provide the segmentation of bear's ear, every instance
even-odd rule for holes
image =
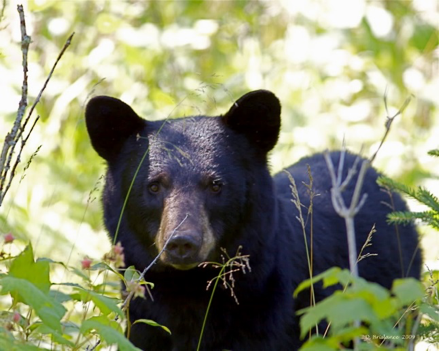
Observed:
[[[281,106],[279,100],[272,92],[265,90],[257,90],[246,94],[236,101],[230,109],[222,118],[225,124],[237,132],[246,135],[250,142],[256,146],[262,152],[267,153],[274,147],[277,142],[280,129],[280,120]]]
[[[91,99],[86,106],[85,115],[87,129],[93,146],[97,153],[106,160],[110,161],[119,154],[126,140],[132,135],[139,132],[147,122],[138,116],[129,105],[115,98],[104,96],[98,96]]]

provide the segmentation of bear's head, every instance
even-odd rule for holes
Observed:
[[[125,250],[126,263],[142,269],[160,254],[156,269],[168,269],[189,270],[208,260],[218,260],[223,247],[233,255],[241,244],[245,253],[258,254],[270,247],[266,244],[274,227],[275,216],[270,215],[276,206],[272,180],[267,167],[267,154],[276,144],[280,128],[280,102],[273,93],[263,90],[247,93],[234,103],[226,114],[216,117],[199,116],[158,121],[147,121],[139,117],[130,106],[117,99],[104,96],[94,97],[88,102],[85,115],[87,127],[93,147],[106,162],[108,166],[103,199],[105,224],[114,242],[121,242]]]

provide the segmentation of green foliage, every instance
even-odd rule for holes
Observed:
[[[298,311],[303,315],[300,322],[302,339],[311,331],[315,334],[304,344],[302,350],[338,350],[350,344],[354,339],[358,339],[357,350],[363,350],[390,349],[394,350],[405,349],[414,342],[415,338],[420,336],[416,321],[422,313],[435,314],[436,309],[423,301],[425,294],[424,286],[418,281],[412,278],[400,279],[395,281],[390,291],[377,284],[369,282],[361,278],[355,278],[351,276],[349,271],[333,268],[313,278],[313,285],[321,280],[326,288],[337,284],[345,288],[338,291],[311,307]],[[294,294],[297,294],[310,286],[311,282],[307,281],[300,285]],[[329,326],[326,330],[320,330],[316,327],[323,321],[328,322]],[[415,306],[419,306],[417,315],[410,311],[415,310]]]
[[[89,322],[106,342],[107,331],[116,330],[111,316],[120,314],[121,308],[117,307],[118,283],[95,283],[90,274],[117,276],[127,284],[140,276],[130,267],[123,275],[103,262],[83,271],[75,267],[75,258],[104,252],[105,233],[95,233],[102,228],[101,209],[97,200],[102,184],[103,165],[91,148],[83,119],[83,107],[90,95],[107,94],[122,98],[148,119],[223,112],[237,96],[251,89],[265,88],[274,90],[283,102],[283,130],[272,160],[273,169],[277,170],[311,151],[340,146],[341,134],[349,136],[348,144],[355,150],[375,144],[385,113],[381,98],[386,86],[390,86],[392,99],[396,102],[407,95],[407,90],[416,94],[417,99],[400,122],[400,128],[392,131],[391,150],[377,160],[386,173],[392,172],[404,183],[412,185],[424,178],[429,167],[420,160],[417,150],[426,143],[437,143],[438,101],[435,97],[438,80],[430,69],[436,58],[433,54],[437,46],[436,23],[430,22],[438,10],[415,7],[422,2],[365,2],[357,23],[332,20],[331,16],[350,12],[333,10],[337,2],[305,2],[297,7],[294,1],[190,1],[171,2],[149,1],[128,3],[117,1],[39,1],[29,0],[26,16],[32,27],[30,52],[29,101],[33,101],[65,40],[72,31],[77,32],[71,48],[63,58],[36,111],[41,117],[30,139],[30,146],[23,156],[23,164],[17,170],[18,179],[0,213],[0,233],[12,232],[27,241],[31,237],[36,253],[51,257],[35,261],[30,246],[19,255],[5,255],[1,257],[8,274],[1,275],[2,293],[14,299],[12,304],[2,299],[0,306],[6,313],[1,315],[0,350],[33,350],[51,346],[39,342],[49,340],[55,347],[74,344],[77,349],[88,340],[91,329],[83,328],[78,339],[76,334],[93,313],[103,312],[99,319]],[[0,110],[0,130],[10,130],[21,90],[20,43],[13,38],[19,22],[14,2],[4,3],[1,12],[0,68],[2,99]],[[418,328],[428,335],[434,334],[437,299],[433,305],[421,304],[420,311],[430,318],[432,324],[424,323]],[[392,20],[388,34],[374,32],[373,13],[377,10]],[[416,214],[399,214],[402,222],[418,217],[437,228],[436,211]],[[312,338],[317,350],[338,348],[339,340]],[[342,272],[322,278],[327,285],[346,284],[348,279]],[[67,272],[70,278],[58,284],[51,283],[49,270]],[[359,334],[359,328],[347,328],[338,332],[345,339]],[[425,194],[417,194],[431,204],[437,204],[436,198]],[[147,282],[143,281],[130,287],[140,293]],[[79,316],[73,312],[78,304],[84,306],[84,313]],[[23,282],[34,294],[26,293],[18,282]],[[435,284],[431,283],[431,298],[436,300]],[[48,314],[43,303],[56,307]],[[19,310],[20,322],[13,322]],[[32,159],[30,167],[25,162]]]
[[[30,48],[29,102],[33,102],[36,92],[42,85],[60,49],[71,32],[76,33],[71,46],[62,59],[36,111],[40,117],[16,174],[22,181],[11,189],[0,217],[0,232],[12,231],[24,239],[32,239],[38,255],[58,260],[71,259],[101,250],[106,236],[101,231],[99,241],[96,232],[102,229],[101,210],[97,200],[102,184],[103,164],[90,146],[83,118],[83,108],[90,95],[106,94],[124,99],[141,115],[150,119],[203,114],[222,114],[238,96],[249,90],[259,88],[272,89],[281,98],[283,109],[282,134],[272,160],[273,169],[278,170],[311,151],[340,147],[342,135],[350,136],[346,143],[354,150],[366,149],[376,142],[385,112],[382,101],[383,91],[388,85],[391,103],[399,104],[409,91],[418,96],[392,133],[391,147],[394,152],[385,153],[377,160],[387,173],[391,172],[406,183],[413,184],[423,176],[421,162],[416,156],[416,149],[428,140],[434,141],[436,137],[431,129],[437,124],[438,99],[433,99],[436,79],[430,72],[434,63],[435,25],[429,22],[428,11],[419,9],[411,2],[367,2],[356,9],[357,21],[346,21],[350,11],[336,8],[340,2],[308,1],[297,7],[294,1],[185,1],[176,2],[142,1],[134,3],[116,1],[41,1],[29,0],[26,14],[32,37]],[[6,4],[5,15],[1,20],[0,73],[5,92],[0,110],[0,130],[10,130],[21,90],[20,44],[14,37],[19,21],[13,2]],[[369,12],[378,9],[391,20],[388,34],[374,32],[373,17]],[[24,165],[41,145],[29,168]],[[418,80],[406,79],[412,72]],[[406,132],[410,130],[410,142],[406,142]]]
[[[14,301],[14,305],[19,302],[22,302],[26,304],[35,311],[35,312],[47,326],[56,331],[61,331],[61,319],[67,310],[49,295],[46,294],[35,285],[24,279],[20,279],[10,276],[8,277],[3,277],[0,281],[2,287],[1,294],[10,294]]]
[[[3,265],[7,273],[0,275],[0,294],[10,296],[11,302],[8,311],[3,311],[0,315],[0,350],[38,350],[43,349],[40,345],[46,345],[48,351],[60,349],[75,350],[81,349],[85,344],[92,344],[91,336],[97,335],[100,341],[99,347],[116,344],[120,350],[138,350],[124,336],[121,325],[117,320],[124,320],[124,313],[119,306],[121,300],[113,296],[118,293],[120,285],[100,284],[98,277],[103,274],[106,281],[110,273],[122,279],[128,288],[133,280],[138,278],[138,274],[131,268],[126,273],[125,277],[107,263],[102,261],[87,268],[90,264],[90,259],[83,259],[83,270],[67,266],[62,263],[43,258],[35,261],[32,246],[29,244],[16,256],[6,254],[2,249]],[[67,282],[52,284],[50,276],[50,265],[60,267],[64,274],[71,273],[73,277],[79,278],[80,282]],[[116,254],[123,255],[123,249],[118,245],[105,257],[116,263],[123,261]],[[158,326],[169,332],[167,328],[152,321],[139,320],[152,326]],[[83,315],[77,315],[75,305],[82,305]],[[10,234],[8,245],[12,245],[13,238]],[[96,273],[92,280],[91,273]]]
[[[428,210],[420,212],[415,212],[407,211],[403,212],[399,211],[391,213],[388,217],[389,222],[395,224],[406,224],[412,222],[416,219],[418,219],[434,228],[434,229],[439,230],[439,200],[436,196],[426,189],[422,187],[418,187],[414,189],[385,177],[381,177],[377,180],[379,185],[393,191],[397,191],[416,200],[420,203],[426,206]],[[430,150],[428,155],[439,156],[439,150]]]
[[[20,278],[27,280],[31,283],[35,285],[38,289],[47,294],[50,290],[49,267],[49,263],[46,261],[40,261],[34,262],[34,258],[32,246],[28,245],[20,255],[19,255],[13,260],[9,269],[9,275],[13,277]]]
[[[149,319],[139,319],[134,322],[133,325],[139,323],[143,323],[151,326],[158,327],[159,327],[166,331],[167,333],[172,334],[170,330],[170,329],[165,326],[161,325],[156,322]]]
[[[119,324],[115,321],[111,320],[104,316],[96,316],[98,317],[93,317],[83,322],[80,329],[82,333],[86,334],[92,330],[94,330],[100,336],[102,341],[104,341],[109,345],[113,344],[117,344],[120,351],[127,351],[140,350],[132,345],[125,337],[123,333]]]

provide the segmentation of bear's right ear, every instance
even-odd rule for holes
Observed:
[[[107,161],[114,159],[119,153],[128,137],[137,133],[145,126],[146,121],[139,117],[130,106],[118,99],[106,96],[98,96],[91,99],[86,106],[85,115],[87,129],[91,140],[92,145],[98,154]]]
[[[265,90],[255,90],[244,95],[234,103],[228,112],[222,116],[223,121],[228,127],[237,132],[246,136],[253,145],[265,155],[274,147],[277,142],[280,130],[281,120],[281,106],[279,100],[272,92]]]

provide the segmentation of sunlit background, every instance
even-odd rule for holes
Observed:
[[[24,1],[28,31],[31,36],[29,75],[29,101],[33,102],[67,37],[75,31],[74,40],[59,64],[36,111],[41,117],[31,137],[19,172],[0,213],[0,233],[12,232],[16,237],[32,241],[38,255],[73,264],[87,255],[98,260],[110,247],[104,231],[99,200],[105,166],[90,146],[84,123],[83,108],[91,95],[105,94],[117,97],[132,105],[139,114],[150,119],[202,114],[217,115],[226,111],[233,101],[249,90],[262,88],[272,90],[283,103],[283,125],[279,143],[272,154],[271,161],[273,173],[312,152],[338,148],[345,142],[350,150],[369,156],[375,151],[383,133],[387,113],[394,114],[408,96],[415,95],[402,117],[397,119],[375,163],[380,170],[409,186],[423,185],[438,195],[439,160],[427,155],[427,151],[439,147],[439,72],[438,57],[439,2],[434,0],[392,1],[335,0],[294,1],[290,0],[248,1]],[[15,1],[7,2],[0,25],[0,143],[12,125],[20,98],[22,75],[20,41],[20,25]],[[426,262],[432,267],[438,267],[439,239],[437,234],[423,227]],[[29,169],[22,171],[28,159],[41,146]],[[386,113],[383,98],[387,88],[389,109]]]

